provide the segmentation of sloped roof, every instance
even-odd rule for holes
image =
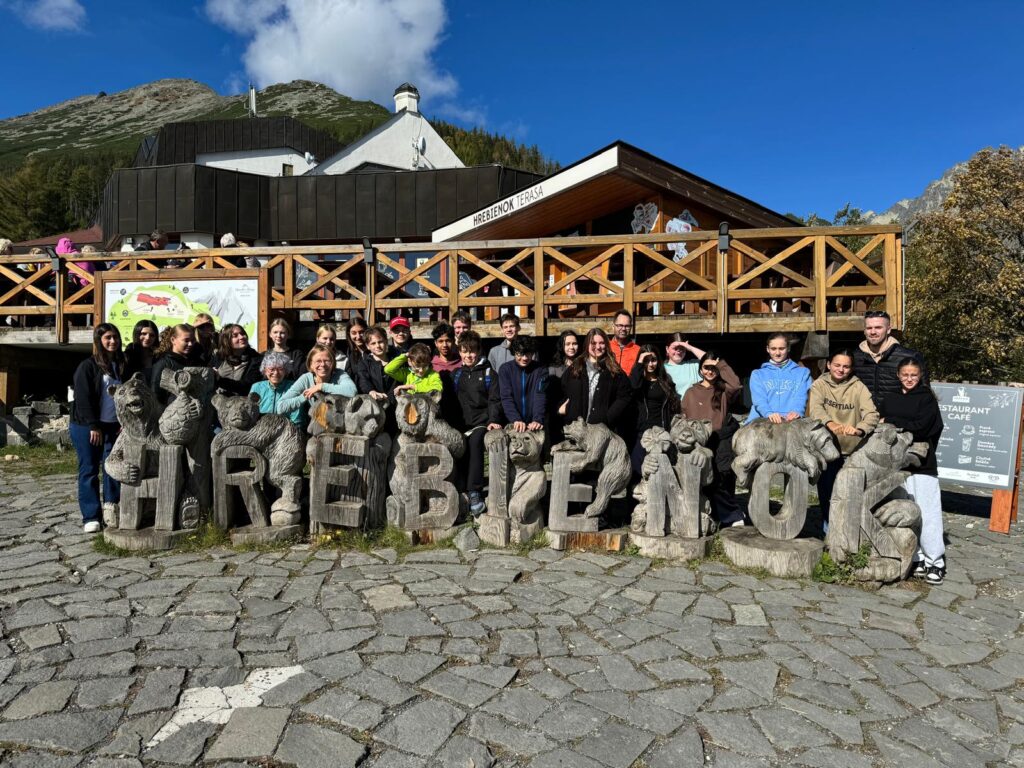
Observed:
[[[55,246],[60,239],[66,237],[72,240],[77,246],[90,245],[100,245],[103,241],[103,233],[100,225],[96,224],[89,228],[67,232],[15,243],[14,247],[19,250],[27,250],[34,247]]]

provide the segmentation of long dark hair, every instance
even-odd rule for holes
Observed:
[[[699,364],[699,370],[703,369],[705,362],[709,360],[721,360],[722,358],[720,353],[714,349],[708,349],[700,359]],[[720,370],[715,380],[711,383],[713,388],[717,390],[724,390],[725,385]],[[707,381],[702,377],[701,375],[701,381]]]
[[[94,328],[92,348],[92,358],[104,373],[108,375],[118,377],[124,368],[124,358],[123,349],[119,348],[114,354],[108,353],[102,346],[101,339],[107,333],[112,332],[116,334],[120,344],[121,336],[117,327],[109,323],[102,323]]]
[[[613,375],[623,373],[614,356],[609,353],[610,340],[607,333],[602,328],[594,327],[586,335],[583,349],[572,362],[570,368],[571,374],[575,377],[581,377],[584,373],[586,364],[589,357],[589,351],[592,340],[599,336],[605,340],[606,348],[604,357],[596,364]]]
[[[236,364],[255,353],[247,342],[246,348],[239,353],[232,347],[231,337],[235,330],[238,329],[245,333],[248,340],[248,335],[240,324],[227,324],[222,329],[219,336],[219,340],[217,352],[218,357],[221,362],[228,362],[232,364]]]
[[[154,360],[159,347],[160,331],[154,321],[148,319],[144,319],[137,322],[132,331],[132,340],[124,350],[125,360],[134,365],[142,365],[147,355]],[[152,330],[156,339],[156,344],[148,350],[142,347],[140,339],[141,333],[144,329]]]
[[[579,343],[579,335],[573,330],[566,330],[560,333],[558,338],[556,350],[553,357],[553,366],[567,366],[573,362],[574,358],[567,359],[564,354],[564,343],[565,339],[571,336],[577,339],[577,343]],[[576,357],[580,356],[581,352],[578,345]]]
[[[369,326],[367,322],[360,316],[355,316],[346,322],[344,328],[345,348],[353,366],[359,362],[363,355],[363,351],[354,346],[351,341],[350,332],[352,328],[360,327],[364,329],[364,347],[365,345],[365,333]]]
[[[637,365],[640,365],[639,360],[645,353],[652,353],[657,361],[654,379],[662,388],[673,412],[679,412],[679,396],[674,383],[665,369],[664,363],[656,347],[650,344],[645,344],[639,349]],[[645,366],[642,372],[645,379],[647,378],[647,371]]]

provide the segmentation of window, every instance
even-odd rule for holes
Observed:
[[[281,175],[285,177],[293,176],[293,164],[282,164],[282,171]]]

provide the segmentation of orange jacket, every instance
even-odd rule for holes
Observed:
[[[617,340],[612,338],[609,345],[612,354],[622,370],[628,377],[636,363],[640,351],[640,347],[636,342],[630,341],[624,346],[620,346]]]

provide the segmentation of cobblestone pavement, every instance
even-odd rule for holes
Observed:
[[[1024,639],[1020,636],[1023,575],[1020,527],[1011,538],[988,533],[984,518],[948,515],[950,574],[944,586],[903,585],[874,591],[752,576],[713,561],[689,568],[631,557],[532,551],[526,558],[489,549],[463,557],[455,550],[422,551],[397,564],[393,550],[368,554],[301,547],[266,553],[231,551],[121,558],[100,555],[79,528],[71,478],[38,479],[0,474],[0,594],[4,641],[0,662],[0,744],[3,764],[18,766],[124,766],[203,763],[391,768],[517,766],[581,768],[796,765],[841,767],[1024,765]]]

